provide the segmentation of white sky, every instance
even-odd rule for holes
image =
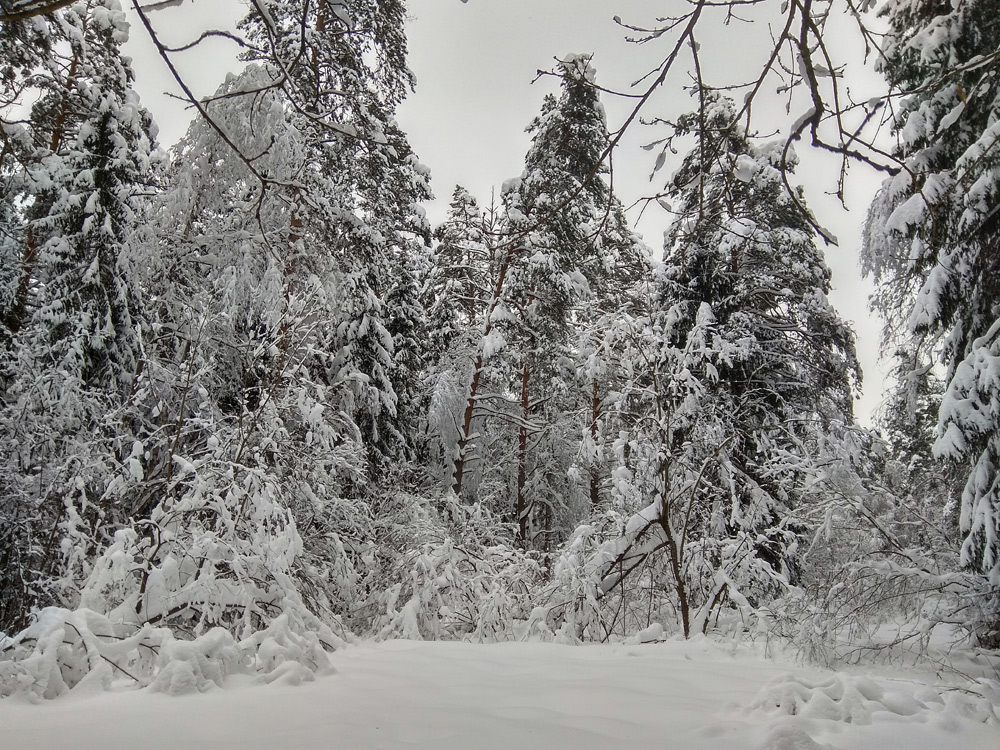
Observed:
[[[655,23],[655,17],[683,9],[681,0],[450,0],[409,0],[409,64],[418,77],[416,93],[399,109],[398,118],[416,153],[432,172],[432,184],[438,199],[427,207],[432,223],[443,219],[454,184],[461,184],[488,203],[491,188],[520,173],[528,143],[524,128],[538,112],[544,94],[557,88],[555,80],[548,77],[531,84],[539,69],[551,70],[555,57],[592,51],[600,85],[618,91],[642,91],[629,85],[664,58],[673,39],[640,46],[624,41],[625,32],[611,20],[614,15],[639,25]],[[834,190],[836,164],[801,147],[799,177],[805,184],[810,207],[841,242],[825,251],[834,275],[833,305],[854,325],[867,387],[855,410],[860,421],[868,423],[881,398],[882,380],[878,359],[879,322],[867,309],[868,284],[862,280],[857,266],[860,227],[879,178],[858,165],[853,166],[846,213],[827,192]],[[753,74],[770,38],[766,20],[724,26],[707,18],[699,37],[702,61],[713,84]],[[138,90],[160,126],[162,143],[171,144],[182,135],[190,115],[160,92],[177,90],[135,20],[129,51],[136,59]],[[672,169],[669,162],[652,183],[648,182],[655,154],[639,148],[657,137],[655,129],[633,125],[614,158],[615,188],[626,206],[660,188]],[[152,19],[173,45],[190,41],[205,28],[232,26],[242,11],[236,0],[188,0],[180,9],[157,12]],[[179,58],[183,74],[198,95],[209,95],[235,65],[235,45],[216,41],[207,53],[214,63],[206,65],[206,52]],[[688,57],[643,112],[645,117],[672,116],[690,108],[690,98],[683,91]],[[651,206],[637,227],[657,254],[669,215]],[[604,96],[610,128],[617,128],[632,109],[633,100]],[[762,128],[775,126],[786,118],[783,100],[771,98],[772,113],[758,107]],[[850,31],[834,34],[838,50],[852,53]],[[763,12],[775,12],[777,2],[764,5]]]

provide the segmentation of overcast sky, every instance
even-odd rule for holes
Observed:
[[[461,184],[488,203],[491,188],[520,173],[528,143],[524,128],[538,112],[543,95],[558,86],[550,76],[533,83],[538,70],[551,70],[555,57],[573,53],[593,53],[599,84],[618,91],[642,91],[629,85],[653,68],[668,52],[666,40],[644,45],[629,43],[613,16],[642,26],[684,5],[677,0],[467,0],[409,0],[409,63],[418,78],[417,90],[397,113],[416,153],[432,172],[432,184],[438,200],[427,207],[432,222],[442,220],[454,184]],[[825,248],[834,276],[833,304],[855,327],[867,387],[856,408],[858,418],[866,424],[881,400],[882,378],[877,358],[879,324],[866,307],[870,288],[861,278],[857,263],[860,225],[879,178],[853,167],[846,213],[827,193],[835,187],[831,171],[836,165],[802,149],[799,176],[806,187],[810,206],[839,239],[841,246]],[[714,83],[746,77],[765,53],[769,34],[765,18],[754,23],[706,24],[699,37],[704,64]],[[189,114],[161,94],[176,89],[162,65],[157,62],[136,21],[128,52],[135,57],[139,92],[159,123],[162,143],[169,146],[184,133]],[[649,183],[654,156],[640,147],[657,137],[654,130],[636,125],[630,130],[614,158],[615,189],[627,205],[661,188],[670,171],[669,164]],[[203,28],[232,26],[242,11],[236,0],[187,0],[180,9],[156,13],[154,20],[172,45],[191,41]],[[179,60],[184,74],[200,96],[210,94],[222,80],[226,68],[235,69],[233,45],[218,41],[208,51]],[[646,117],[672,116],[690,108],[690,98],[684,92],[685,64],[643,112]],[[648,209],[637,227],[657,253],[669,216],[659,208]],[[610,128],[617,128],[631,110],[634,100],[604,96]],[[772,99],[775,124],[785,117],[783,101]],[[850,34],[837,38],[838,49],[849,45]],[[773,13],[779,4],[771,2],[762,10]],[[766,110],[761,122],[769,127]]]

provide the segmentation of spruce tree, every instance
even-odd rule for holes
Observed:
[[[461,186],[455,186],[446,219],[433,233],[437,242],[433,258],[434,262],[424,293],[429,304],[434,340],[434,351],[442,355],[448,352],[451,345],[468,336],[473,328],[479,325],[493,290],[487,288],[492,274],[488,257],[491,239],[483,212],[474,196]]]
[[[911,372],[912,358],[900,351],[895,383],[878,415],[878,425],[888,448],[884,471],[897,507],[892,519],[894,532],[915,547],[946,559],[945,569],[954,569],[960,545],[959,510],[966,474],[960,463],[939,459],[933,453],[940,406],[945,391],[944,384],[932,373],[921,373],[918,377]]]
[[[19,229],[13,236],[22,243],[5,301],[7,387],[3,409],[3,491],[20,534],[13,555],[20,558],[3,587],[21,587],[21,601],[1,615],[18,623],[32,604],[75,602],[95,555],[127,521],[128,508],[116,485],[122,462],[134,445],[127,417],[143,361],[139,333],[144,313],[124,260],[135,211],[150,172],[152,125],[132,88],[133,72],[120,50],[129,29],[117,0],[90,0],[31,23],[31,35],[4,34],[11,45],[37,43],[45,56],[9,49],[7,75],[24,75],[21,95],[37,95],[24,129],[4,128],[21,171],[5,163],[7,199],[25,208],[22,217],[6,214]]]
[[[816,460],[826,432],[852,420],[852,389],[859,376],[852,333],[826,300],[831,280],[798,194],[795,201],[785,191],[781,174],[795,165],[782,160],[782,143],[755,144],[737,122],[734,102],[712,91],[702,91],[703,110],[677,119],[677,133],[697,139],[667,188],[678,215],[665,238],[664,262],[653,279],[649,317],[635,320],[637,335],[630,356],[635,376],[628,395],[631,412],[639,414],[628,441],[632,455],[628,464],[638,497],[654,498],[639,527],[630,528],[623,559],[643,557],[656,540],[665,549],[685,635],[702,626],[730,589],[758,604],[780,593],[800,575],[797,549],[801,528],[791,517],[815,489]]]
[[[36,145],[44,142],[44,134],[26,126],[17,115],[18,107],[27,105],[22,100],[32,81],[39,81],[43,90],[49,87],[48,76],[37,73],[45,64],[57,34],[49,18],[39,22],[11,21],[0,26],[0,97],[5,109],[0,114],[0,132],[2,139],[0,150],[0,176],[4,198],[0,228],[3,251],[3,278],[0,282],[0,339],[5,351],[9,351],[12,335],[23,325],[34,280],[32,275],[37,254],[37,241],[29,242],[22,196],[27,192],[27,176],[25,165],[34,164],[39,155]]]
[[[888,6],[884,11],[890,28],[879,67],[901,99],[892,121],[897,140],[895,154],[902,164],[899,173],[885,182],[870,211],[864,254],[866,267],[877,283],[876,304],[887,319],[888,329],[913,355],[913,373],[928,372],[935,358],[944,365],[946,389],[939,411],[939,437],[934,449],[937,455],[966,464],[968,473],[961,503],[961,564],[994,590],[1000,581],[1000,496],[995,489],[1000,458],[1000,381],[992,364],[1000,350],[1000,324],[995,307],[1000,276],[996,246],[1000,234],[996,206],[1000,188],[1000,152],[997,148],[998,64],[994,55],[1000,40],[995,3],[973,0],[950,5],[909,0]],[[996,640],[999,606],[994,592],[991,604],[969,621],[983,642]]]

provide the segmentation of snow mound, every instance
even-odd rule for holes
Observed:
[[[152,691],[176,695],[198,692],[205,692],[215,687],[222,687],[226,675],[244,671],[244,659],[232,635],[223,628],[214,628],[190,642],[167,637],[161,642],[157,661],[160,666],[149,686]]]
[[[912,717],[919,722],[933,715],[962,719],[994,725],[998,723],[994,704],[985,688],[980,691],[968,688],[960,690],[908,685],[909,689],[884,687],[864,676],[837,673],[815,680],[786,672],[770,680],[759,692],[748,708],[750,713],[759,712],[775,717],[783,715],[860,725],[870,725],[878,713],[884,713],[887,717]],[[776,748],[784,745],[764,745]]]
[[[812,682],[801,676],[786,673],[775,677],[764,686],[750,706],[750,710],[774,714],[783,714],[858,724],[870,724],[875,710],[889,710],[883,701],[886,696],[885,691],[870,679],[841,674],[831,675],[818,682]],[[900,709],[897,713],[912,714],[925,705],[918,703],[908,704],[904,701],[889,701]]]
[[[763,743],[758,746],[758,750],[838,750],[834,746],[827,744],[820,744],[809,735],[803,728],[788,724],[781,724],[770,731]]]
[[[642,644],[651,643],[664,640],[666,636],[666,632],[662,624],[658,623],[654,623],[640,631],[626,641],[629,644]]]

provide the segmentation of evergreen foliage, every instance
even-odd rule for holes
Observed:
[[[879,65],[901,100],[893,121],[902,169],[885,183],[871,210],[865,246],[865,264],[879,285],[876,302],[888,321],[890,335],[898,335],[912,353],[910,371],[918,378],[936,358],[944,365],[946,389],[939,410],[939,433],[935,454],[967,464],[968,472],[960,508],[961,564],[985,577],[995,602],[1000,576],[1000,500],[995,487],[999,460],[997,396],[1000,390],[996,367],[998,322],[995,307],[998,272],[996,252],[997,232],[998,160],[996,111],[998,99],[996,51],[1000,36],[994,3],[975,0],[950,6],[912,1],[896,3],[884,11],[891,30]],[[992,625],[983,623],[985,643],[995,638],[997,617],[994,611]]]
[[[697,141],[668,186],[678,215],[665,238],[665,259],[651,281],[649,314],[635,318],[628,354],[634,375],[620,408],[635,419],[618,449],[624,509],[639,513],[622,526],[623,537],[600,552],[606,561],[595,570],[605,595],[655,552],[665,550],[669,563],[650,575],[666,575],[687,633],[707,627],[708,618],[727,598],[757,606],[785,592],[801,577],[799,545],[805,529],[795,513],[821,492],[819,457],[826,434],[851,422],[851,391],[859,376],[852,333],[828,303],[829,275],[800,202],[783,191],[780,144],[754,144],[736,121],[734,102],[711,91],[702,91],[702,109],[677,120],[677,135],[693,135]]]
[[[504,196],[510,236],[518,251],[502,295],[504,306],[514,314],[502,321],[508,356],[515,359],[520,381],[510,388],[519,394],[517,469],[514,505],[519,537],[527,542],[538,532],[544,537],[554,528],[568,528],[587,506],[600,501],[600,397],[602,372],[593,360],[588,377],[585,361],[598,347],[585,343],[601,337],[602,315],[614,314],[627,291],[642,278],[647,268],[641,244],[629,229],[622,206],[607,185],[605,160],[609,137],[590,56],[570,55],[560,62],[561,96],[546,96],[541,113],[527,128],[533,139],[521,177],[506,183]],[[572,482],[573,468],[580,457],[587,466],[589,482]]]
[[[7,566],[0,589],[3,619],[22,624],[32,603],[76,602],[95,555],[128,520],[128,508],[113,489],[132,444],[130,414],[142,357],[139,332],[144,312],[123,263],[138,197],[150,175],[152,140],[150,120],[131,88],[133,73],[119,51],[128,31],[123,15],[115,0],[97,0],[72,6],[50,18],[31,23],[29,34],[47,57],[23,53],[14,39],[6,80],[13,89],[38,93],[28,123],[4,123],[14,163],[6,166],[10,222],[15,223],[19,250],[7,245],[16,270],[5,305],[8,347],[4,353],[7,379],[3,396],[2,478],[10,530]]]

